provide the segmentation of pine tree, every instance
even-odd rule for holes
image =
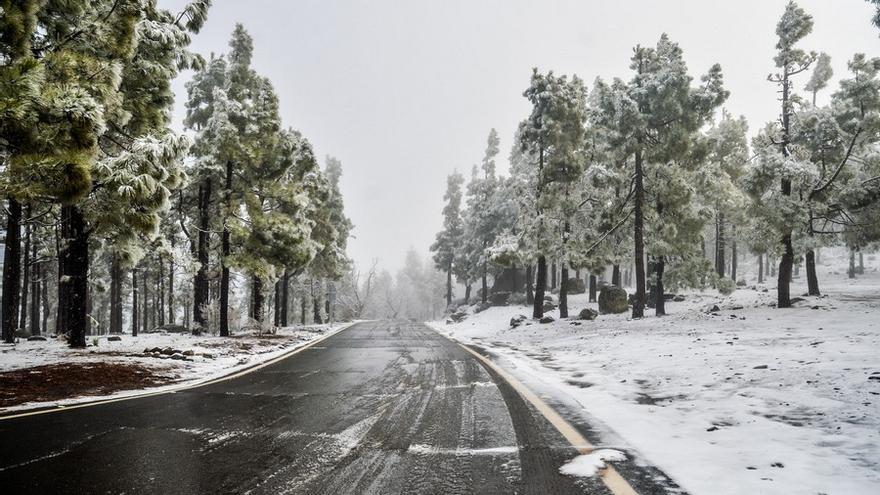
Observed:
[[[653,205],[654,213],[661,215],[666,207],[658,197],[651,205],[647,203],[645,182],[653,176],[652,168],[659,169],[678,160],[686,160],[698,129],[710,119],[715,109],[726,100],[728,93],[723,87],[720,65],[715,64],[703,78],[699,87],[691,87],[692,79],[684,62],[681,49],[664,34],[655,48],[635,47],[630,68],[636,73],[628,84],[616,78],[611,86],[598,79],[593,95],[593,123],[608,129],[609,145],[626,149],[630,158],[619,163],[629,170],[632,177],[633,225],[633,238],[636,290],[633,307],[633,318],[643,317],[646,300],[645,255],[645,219],[651,213],[645,210]],[[654,277],[662,288],[662,277],[666,261],[664,254],[657,253],[654,265]],[[667,214],[657,221],[673,221],[674,217]],[[655,292],[658,303],[662,298],[662,290]],[[665,174],[655,174],[658,181],[665,178]],[[662,304],[657,313],[662,313]]]
[[[461,212],[463,176],[457,171],[447,177],[447,187],[444,196],[446,203],[443,209],[443,230],[437,233],[435,240],[430,249],[433,253],[433,261],[436,268],[446,273],[446,303],[447,307],[451,306],[453,295],[452,279],[454,266],[465,256],[461,249],[463,230]]]

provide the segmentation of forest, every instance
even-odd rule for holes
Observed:
[[[332,318],[333,283],[349,269],[346,245],[351,225],[338,187],[343,164],[329,155],[320,163],[306,137],[281,122],[278,97],[271,82],[252,69],[253,39],[239,23],[230,37],[228,52],[207,59],[188,50],[207,18],[211,0],[193,0],[180,13],[158,8],[156,0],[46,1],[3,2],[0,25],[0,160],[0,181],[6,201],[1,323],[4,342],[44,334],[66,335],[71,347],[86,347],[87,336],[162,329],[228,335],[235,329],[286,326],[296,318],[320,323]],[[172,82],[183,71],[194,72],[187,86],[185,133],[171,128]]]
[[[750,124],[724,107],[730,93],[725,89],[722,68],[716,64],[700,75],[690,72],[679,44],[664,34],[654,46],[634,46],[629,77],[594,80],[591,91],[580,78],[535,70],[523,95],[533,110],[519,125],[510,153],[510,176],[496,174],[499,136],[491,129],[480,167],[473,166],[468,182],[458,171],[448,177],[442,228],[431,247],[435,267],[446,274],[446,303],[452,308],[472,302],[506,304],[512,296],[533,305],[533,318],[545,315],[545,292],[558,292],[559,317],[568,318],[567,295],[587,291],[594,302],[598,283],[609,269],[611,286],[635,286],[630,299],[632,318],[642,318],[647,307],[664,316],[667,296],[677,290],[714,288],[726,295],[747,284],[737,273],[737,261],[748,255],[756,261],[758,283],[776,278],[776,308],[792,306],[791,279],[804,269],[810,297],[822,294],[815,261],[823,247],[844,246],[850,251],[849,277],[854,278],[864,268],[864,253],[875,251],[880,240],[880,133],[880,60],[857,52],[846,62],[849,71],[836,88],[828,87],[833,74],[829,55],[807,49],[815,20],[794,2],[788,3],[777,25],[774,66],[768,66],[766,91],[778,94],[778,121]],[[464,297],[452,297],[455,283],[465,286]],[[817,105],[817,95],[831,93],[827,104]],[[492,291],[486,278],[506,282]]]

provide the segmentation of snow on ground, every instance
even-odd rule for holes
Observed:
[[[869,256],[865,274],[854,280],[846,279],[845,259],[828,260],[829,265],[818,267],[823,297],[808,297],[791,309],[778,310],[769,306],[775,299],[775,283],[738,290],[727,298],[710,291],[686,293],[685,302],[667,304],[668,317],[631,320],[628,314],[600,316],[577,327],[565,319],[547,325],[528,320],[522,327],[509,328],[510,317],[531,312],[522,306],[491,308],[457,324],[431,323],[434,328],[460,341],[475,344],[491,352],[493,359],[540,393],[561,404],[571,414],[597,428],[603,446],[613,446],[663,470],[692,494],[880,494],[880,274],[873,256]],[[574,315],[583,307],[597,307],[580,294],[569,305]],[[805,280],[796,278],[791,294],[805,293]],[[706,311],[717,304],[719,312]]]
[[[46,341],[20,341],[15,344],[0,344],[0,372],[57,364],[86,364],[92,362],[113,362],[139,364],[173,379],[173,383],[165,386],[123,391],[104,396],[80,396],[58,401],[28,403],[0,409],[0,413],[45,407],[64,406],[95,400],[132,396],[199,384],[268,361],[347,325],[341,324],[281,328],[273,335],[258,335],[254,333],[241,333],[228,338],[207,335],[195,336],[185,333],[143,333],[135,337],[123,334],[120,341],[108,341],[108,336],[90,337],[86,349],[70,349],[62,338],[51,338]],[[145,354],[145,350],[155,348],[182,351],[173,359],[167,354]]]

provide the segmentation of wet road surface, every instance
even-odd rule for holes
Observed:
[[[353,326],[300,353],[238,378],[177,392],[59,412],[0,421],[0,489],[4,494],[31,493],[131,493],[378,494],[414,493],[483,494],[521,493],[530,494],[609,493],[598,478],[577,479],[559,475],[558,468],[577,453],[556,430],[512,389],[460,347],[420,324],[396,322],[368,322]],[[655,493],[649,486],[639,493]]]

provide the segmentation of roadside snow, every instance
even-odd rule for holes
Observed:
[[[90,401],[125,397],[170,390],[202,383],[260,364],[305,345],[314,340],[349,324],[332,324],[281,328],[275,335],[239,334],[229,338],[214,336],[194,336],[183,333],[147,333],[136,336],[122,335],[120,341],[108,341],[107,336],[89,337],[89,346],[84,349],[70,349],[63,339],[50,338],[46,341],[20,341],[15,344],[0,344],[0,372],[64,363],[82,364],[100,361],[139,364],[172,378],[174,382],[169,385],[124,391],[102,396],[80,396],[58,401],[32,402],[0,409],[0,413],[47,407],[62,407]],[[169,348],[192,353],[184,359],[170,359],[167,355],[162,358],[145,354],[146,349]]]
[[[595,475],[597,471],[606,467],[605,461],[626,461],[626,456],[622,452],[611,449],[600,449],[589,454],[579,455],[560,467],[559,472],[565,475],[579,477],[591,477]]]
[[[727,298],[713,292],[687,293],[684,303],[667,302],[668,317],[631,320],[628,315],[604,315],[576,326],[566,319],[543,325],[529,319],[519,328],[509,328],[510,317],[531,312],[525,307],[490,308],[457,324],[430,323],[438,331],[465,343],[477,345],[489,352],[493,359],[539,393],[561,404],[598,430],[602,443],[635,453],[642,461],[660,468],[693,494],[880,494],[880,273],[872,255],[865,274],[848,281],[843,257],[833,258],[822,250],[830,265],[818,267],[823,297],[807,297],[792,309],[778,310],[769,306],[775,297],[775,284],[740,289]],[[581,295],[570,298],[571,314],[595,305]],[[802,278],[794,280],[792,295],[807,292]],[[719,311],[707,311],[717,303]]]

